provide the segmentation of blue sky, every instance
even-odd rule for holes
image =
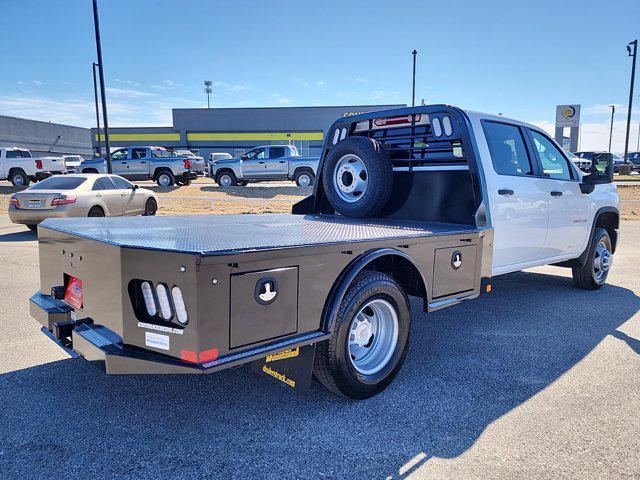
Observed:
[[[220,107],[409,103],[411,99],[411,49],[418,49],[417,98],[432,103],[449,103],[472,109],[498,113],[552,128],[556,103],[580,103],[583,107],[582,148],[604,148],[608,140],[608,104],[618,104],[614,129],[614,150],[622,150],[631,61],[624,48],[630,40],[640,37],[640,1],[435,1],[235,1],[231,2],[195,1],[99,0],[110,124],[115,125],[171,125],[171,107],[206,107],[202,83],[205,78],[214,81],[213,105]],[[13,19],[13,34],[3,36],[0,48],[0,114],[88,126],[94,125],[91,62],[96,60],[90,0],[45,1],[41,0],[1,1],[2,18]],[[640,76],[638,72],[632,137],[635,148],[640,114]]]

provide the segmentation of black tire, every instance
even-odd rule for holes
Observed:
[[[403,290],[391,276],[383,273],[371,271],[363,271],[357,275],[341,303],[333,325],[330,339],[317,344],[314,365],[314,374],[318,381],[329,390],[339,395],[355,399],[369,398],[384,390],[392,381],[399,371],[405,359],[408,350],[411,318],[409,301]],[[394,308],[398,322],[398,331],[397,342],[390,358],[379,371],[369,376],[357,371],[349,355],[349,342],[352,320],[362,307],[372,300],[384,300]]]
[[[148,198],[145,204],[145,208],[143,216],[155,216],[157,212],[158,207],[157,205],[157,201],[153,198]]]
[[[159,186],[164,187],[170,187],[174,185],[176,181],[174,176],[172,172],[167,170],[163,170],[156,175],[156,182]]]
[[[88,217],[105,217],[105,213],[101,206],[93,206],[88,213]]]
[[[601,288],[606,282],[611,263],[612,249],[612,244],[608,233],[604,228],[596,227],[594,234],[593,239],[589,247],[589,251],[586,262],[582,267],[572,267],[572,274],[575,285],[581,289],[594,290]],[[601,258],[606,258],[608,255],[608,260],[605,260],[606,268],[602,268]],[[604,253],[600,247],[602,244],[606,249],[607,253]],[[596,270],[596,266],[601,267]]]
[[[303,170],[296,173],[294,177],[294,181],[295,181],[297,186],[302,187],[306,187],[313,186],[315,179],[314,175],[311,171]],[[305,180],[305,176],[309,180],[307,181]]]
[[[13,186],[20,187],[28,187],[30,183],[30,179],[23,170],[15,170],[11,172],[9,179]]]
[[[248,185],[249,182],[247,181],[239,181],[237,182],[239,186],[243,186],[243,187]]]
[[[27,227],[30,231],[37,232],[37,224],[26,224]]]
[[[393,185],[393,171],[391,162],[386,152],[375,140],[357,136],[347,138],[338,143],[329,154],[323,166],[322,177],[325,194],[333,208],[341,214],[350,217],[364,217],[375,216],[386,204],[391,194]],[[357,163],[363,164],[365,169],[359,173],[360,179],[354,182],[354,177],[348,170],[340,174],[341,169],[349,169],[350,165],[357,165]],[[358,191],[357,185],[363,182],[367,185],[362,193]],[[356,188],[350,192],[343,191],[350,188]]]
[[[88,169],[83,169],[82,172],[84,174],[95,174],[99,173],[97,169],[91,168],[86,168]]]
[[[231,171],[225,171],[218,173],[216,177],[216,181],[218,185],[224,188],[238,185],[238,181],[236,175]]]

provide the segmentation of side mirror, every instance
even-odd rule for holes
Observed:
[[[133,186],[134,191],[135,190],[139,189],[139,185],[135,184]]]
[[[583,177],[583,181],[580,185],[581,191],[586,194],[591,193],[597,184],[613,183],[613,155],[609,153],[598,153],[593,155],[591,167],[588,174]]]
[[[247,160],[249,158],[248,155],[244,154],[246,155],[242,155],[240,158],[243,160]]]

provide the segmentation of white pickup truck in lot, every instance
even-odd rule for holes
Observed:
[[[269,145],[256,147],[239,157],[218,160],[210,165],[210,177],[215,179],[221,187],[226,187],[238,185],[243,186],[250,182],[289,180],[295,181],[298,186],[307,187],[313,185],[316,175],[319,157],[301,157],[295,145]]]
[[[313,194],[294,205],[292,214],[215,215],[113,219],[53,219],[39,225],[40,290],[31,297],[31,312],[50,338],[113,374],[210,373],[253,361],[258,371],[289,387],[306,388],[313,377],[332,392],[356,399],[368,398],[387,388],[399,371],[408,352],[411,323],[425,318],[410,311],[419,306],[428,314],[491,293],[491,277],[549,263],[571,269],[576,286],[591,291],[604,286],[618,239],[619,207],[611,154],[594,155],[590,173],[582,174],[544,130],[518,121],[443,105],[424,106],[373,112],[338,119],[328,130]],[[418,297],[421,302],[409,302],[408,296]]]
[[[0,179],[7,179],[15,186],[23,187],[28,186],[31,181],[36,181],[41,180],[55,174],[67,173],[63,157],[33,157],[30,151],[27,149],[12,147],[10,148],[0,148]]]

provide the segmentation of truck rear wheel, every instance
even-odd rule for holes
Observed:
[[[366,217],[376,215],[386,204],[391,194],[393,185],[393,171],[391,162],[385,150],[373,139],[355,136],[344,139],[336,145],[328,156],[323,167],[322,176],[325,194],[335,210],[341,214],[350,217]]]
[[[13,186],[20,187],[25,187],[30,184],[30,180],[24,171],[20,170],[15,170],[11,172],[9,179]]]
[[[175,183],[175,177],[172,172],[168,171],[163,171],[157,174],[156,181],[159,186],[165,187],[169,187],[174,185]]]
[[[576,286],[582,289],[593,290],[601,288],[604,284],[608,275],[612,260],[612,247],[611,240],[607,231],[603,228],[596,228],[587,259],[584,265],[580,267],[572,267],[572,275]]]
[[[341,303],[333,325],[331,338],[317,345],[314,366],[314,373],[319,382],[332,392],[349,398],[362,399],[370,397],[384,390],[393,380],[402,366],[407,352],[410,333],[410,306],[406,294],[393,278],[386,274],[372,271],[364,271],[357,275]]]

